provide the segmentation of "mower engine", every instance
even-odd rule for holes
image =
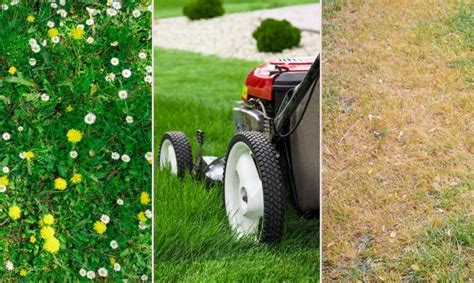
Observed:
[[[263,133],[270,139],[274,137],[273,125],[273,121],[284,99],[288,92],[296,87],[305,77],[315,59],[314,57],[307,57],[303,58],[290,58],[271,61],[252,70],[247,77],[242,92],[242,101],[237,102],[236,106],[233,110],[233,119],[234,129],[236,133],[244,131],[258,131]]]

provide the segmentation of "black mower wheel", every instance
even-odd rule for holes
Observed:
[[[177,132],[166,132],[161,138],[159,154],[160,170],[169,169],[172,174],[176,175],[180,178],[184,176],[186,172],[191,172],[193,164],[192,161],[192,153],[189,141],[186,135],[182,132],[175,131]]]
[[[250,235],[256,235],[256,240],[263,243],[277,242],[281,239],[285,212],[285,190],[280,166],[275,147],[263,133],[253,131],[237,133],[232,139],[227,150],[224,178],[224,195],[226,211],[232,228],[239,237]]]

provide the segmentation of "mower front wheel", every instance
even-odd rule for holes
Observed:
[[[245,236],[254,236],[258,242],[274,242],[279,240],[282,236],[285,207],[285,189],[283,184],[282,175],[276,151],[274,147],[265,135],[259,132],[252,131],[239,133],[233,137],[227,151],[224,176],[224,194],[226,211],[232,230],[237,234],[238,238]]]
[[[182,178],[186,172],[190,172],[192,169],[192,153],[189,141],[186,135],[182,132],[166,132],[162,137],[160,145],[159,155],[160,169],[161,170],[169,169],[172,174]]]

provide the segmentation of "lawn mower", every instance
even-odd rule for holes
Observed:
[[[162,136],[159,152],[159,165],[161,170],[169,170],[172,174],[182,177],[188,173],[211,184],[217,182],[223,186],[225,208],[231,228],[238,237],[251,236],[260,242],[275,242],[282,238],[287,191],[290,191],[296,209],[302,216],[315,217],[319,212],[320,168],[320,98],[319,92],[320,60],[318,56],[307,58],[287,58],[270,61],[252,70],[246,79],[241,98],[233,109],[233,125],[235,134],[231,139],[226,153],[223,157],[203,156],[204,132],[198,130],[196,136],[198,151],[194,164],[189,140],[183,132],[167,132]]]

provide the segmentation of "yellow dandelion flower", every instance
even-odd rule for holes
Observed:
[[[140,202],[144,205],[148,205],[150,202],[150,197],[148,193],[146,192],[142,192],[140,196]]]
[[[67,137],[69,142],[73,143],[77,143],[81,141],[83,136],[82,132],[78,130],[74,129],[70,129],[67,133]]]
[[[17,71],[16,67],[12,66],[10,66],[8,70],[8,74],[9,73],[12,75],[14,75]]]
[[[10,207],[8,213],[9,217],[15,220],[19,219],[21,216],[21,211],[20,207],[14,205]]]
[[[71,179],[71,182],[74,184],[78,184],[82,182],[82,175],[77,173],[73,174],[73,175]]]
[[[58,29],[54,28],[52,28],[48,30],[48,35],[51,39],[58,36],[59,34],[59,33]]]
[[[27,151],[25,154],[25,159],[26,157],[27,161],[31,161],[31,158],[32,160],[35,156],[35,154],[31,151]]]
[[[148,221],[147,220],[147,219],[144,212],[139,212],[141,213],[138,213],[137,217],[139,221],[144,222]]]
[[[97,88],[98,89],[96,84],[91,84],[91,89],[90,90],[91,94],[93,94],[97,92]]]
[[[68,105],[66,108],[66,112],[71,112],[75,109],[70,105]]]
[[[83,28],[81,27],[75,27],[77,28],[73,28],[70,33],[73,39],[80,40],[84,38],[85,32]]]
[[[55,233],[55,229],[50,226],[44,226],[40,231],[41,238],[45,239],[46,240],[54,237]]]
[[[33,234],[31,237],[30,235],[29,242],[33,244],[36,242],[36,238]]]
[[[67,181],[64,179],[59,177],[54,180],[54,185],[55,189],[62,191],[66,189],[67,187]]]
[[[19,276],[26,277],[28,273],[25,269],[21,269],[19,274],[21,275]]]
[[[35,17],[33,15],[28,15],[30,16],[27,16],[26,20],[28,21],[26,22],[33,23],[35,22]]]
[[[93,227],[97,234],[104,234],[106,232],[107,228],[106,224],[105,224],[100,221],[96,221],[93,226]]]
[[[0,185],[8,186],[9,184],[9,180],[7,176],[3,176],[1,177],[0,178]]]
[[[47,214],[43,217],[42,222],[46,225],[53,225],[55,221],[54,216],[50,214]]]
[[[45,241],[44,246],[45,251],[49,252],[50,253],[56,253],[58,252],[60,247],[60,243],[59,240],[54,237],[51,237]]]
[[[112,266],[113,265],[117,262],[115,258],[110,258],[110,262]]]

